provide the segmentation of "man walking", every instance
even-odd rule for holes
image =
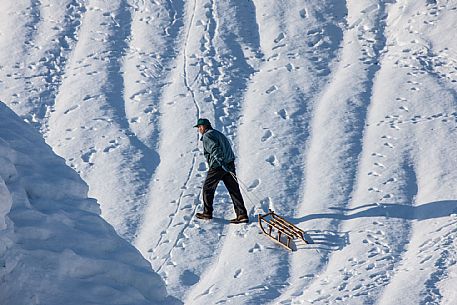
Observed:
[[[218,184],[222,180],[228,190],[232,200],[237,217],[229,221],[232,223],[248,223],[249,219],[247,213],[236,177],[234,160],[235,156],[228,140],[222,133],[212,128],[211,124],[209,120],[200,118],[195,126],[202,135],[201,140],[203,142],[204,154],[209,167],[208,173],[203,186],[203,190],[204,212],[195,214],[198,219],[212,219],[214,194]]]

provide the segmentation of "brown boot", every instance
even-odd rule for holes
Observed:
[[[196,213],[196,217],[199,219],[202,219],[209,220],[213,218],[212,215],[213,214],[202,212],[204,213]]]
[[[246,215],[239,215],[235,218],[230,220],[230,223],[236,224],[243,223],[249,223],[249,217]]]

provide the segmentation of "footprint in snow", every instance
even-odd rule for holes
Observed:
[[[376,172],[372,171],[373,172],[369,172],[368,175],[371,176],[377,176],[375,177],[380,176],[380,174]]]
[[[385,135],[380,138],[385,139],[390,139],[395,140],[397,139],[387,135]]]
[[[165,264],[168,266],[173,266],[173,267],[177,266],[177,263],[173,261],[169,261]]]
[[[390,144],[392,143],[387,142],[383,144],[385,145],[383,146],[386,146],[390,148],[394,148],[394,145]]]
[[[78,108],[79,106],[80,105],[75,105],[71,107],[64,112],[65,115],[74,110]]]
[[[186,204],[188,205],[184,205],[184,206],[179,209],[181,210],[185,210],[192,209],[193,206],[190,204]],[[193,196],[190,197],[196,196],[193,194],[189,194]]]
[[[284,109],[280,109],[282,110],[279,110],[276,114],[280,116],[282,119],[287,120],[289,117],[287,111]]]
[[[371,186],[368,190],[368,191],[373,192],[377,192],[377,193],[381,192],[379,189],[372,187]]]
[[[430,258],[431,260],[433,256],[431,255],[427,255],[426,257],[422,259],[422,260],[418,263],[423,264],[430,260]]]
[[[374,165],[381,168],[385,168],[385,166],[383,164],[376,162],[375,161]]]
[[[261,139],[261,142],[264,142],[271,138],[273,134],[272,133],[270,130],[266,130],[264,133],[264,134]]]
[[[368,258],[372,258],[379,255],[381,252],[380,248],[378,247],[374,247],[369,250],[368,251]],[[365,240],[364,241],[365,243]]]
[[[284,67],[290,72],[295,69],[294,65],[291,63],[289,63]]]
[[[395,182],[398,180],[394,178],[390,178],[382,184],[386,185],[390,183]]]
[[[249,191],[251,191],[255,189],[260,184],[260,180],[258,179],[256,179],[249,185],[248,190]]]
[[[394,197],[393,194],[387,194],[383,196],[381,200],[390,199]]]
[[[419,253],[421,253],[432,248],[432,247],[435,243],[435,241],[431,239],[428,239],[419,246]]]
[[[281,48],[287,45],[285,44],[278,44],[280,45],[276,45],[276,46],[271,49],[273,50],[277,50],[275,49]],[[276,71],[276,68],[275,69]]]
[[[207,169],[206,163],[202,162],[201,162],[198,167],[198,171],[201,172],[205,172]]]
[[[105,148],[104,148],[103,152],[106,153],[107,153],[116,148],[120,145],[117,140],[111,140],[110,142],[109,140],[109,145]]]
[[[95,164],[91,162],[93,157],[93,153],[94,154],[98,151],[94,148],[96,147],[91,147],[87,152],[82,155],[81,156],[81,160],[82,158],[83,162],[90,164],[88,165],[92,165]]]
[[[242,269],[238,269],[235,273],[234,276],[234,278],[239,278],[241,275],[243,271]]]
[[[372,156],[379,157],[383,158],[384,157],[386,156],[378,153],[372,153]]]
[[[275,60],[279,59],[279,55],[280,54],[276,53],[274,54],[267,59],[267,61]],[[270,69],[271,70],[266,70],[269,72],[274,71]]]
[[[346,290],[346,288],[348,284],[346,281],[342,281],[344,282],[342,283],[338,286],[337,287],[338,291],[342,291]]]
[[[255,243],[254,247],[249,250],[249,253],[255,253],[260,251],[264,248],[257,243]]]
[[[274,85],[272,86],[264,92],[267,94],[270,94],[276,91],[277,89],[278,91],[278,87]]]
[[[276,39],[274,39],[275,44],[276,43],[279,43],[281,41],[285,38],[285,34],[284,33],[280,33]]]
[[[147,114],[150,113],[155,113],[157,112],[157,108],[153,105],[149,105],[142,111]],[[167,104],[171,105],[175,104],[175,101],[171,101],[173,102],[168,102]]]
[[[273,166],[275,166],[277,164],[277,160],[275,156],[273,155],[269,156],[265,161],[266,161],[272,165]]]

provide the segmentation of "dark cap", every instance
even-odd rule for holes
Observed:
[[[193,127],[197,127],[201,125],[207,126],[211,126],[211,124],[209,120],[204,118],[200,118],[197,120],[197,124]]]

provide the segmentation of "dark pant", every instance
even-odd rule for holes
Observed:
[[[228,190],[232,200],[234,207],[235,212],[237,216],[242,215],[247,215],[247,211],[245,207],[238,183],[231,173],[227,172],[220,167],[209,169],[203,186],[203,190],[204,212],[207,213],[212,214],[213,210],[213,203],[215,191],[219,182],[222,180]],[[229,168],[234,168],[234,164],[229,164]],[[233,170],[234,175],[236,170]]]

